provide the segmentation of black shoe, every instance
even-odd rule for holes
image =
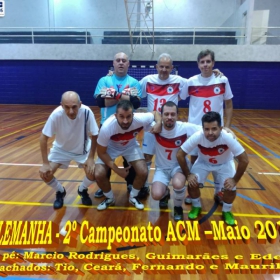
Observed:
[[[181,206],[177,207],[175,205],[174,210],[174,220],[177,221],[183,220],[183,210]]]
[[[103,191],[100,189],[99,189],[95,192],[94,196],[97,198],[100,198],[104,196]]]
[[[63,193],[59,191],[56,192],[56,200],[55,200],[53,205],[54,209],[59,209],[63,207],[63,202],[64,202],[63,200],[66,194],[65,187],[64,189],[63,187],[64,191]]]
[[[170,191],[168,187],[168,191],[167,195],[165,195],[161,200],[160,198],[159,204],[159,208],[163,209],[168,208],[168,201],[170,198]]]
[[[89,196],[88,191],[89,190],[85,189],[81,192],[79,191],[79,187],[78,189],[78,193],[81,197],[82,202],[83,204],[88,206],[92,205],[92,201],[90,197]]]
[[[149,196],[150,190],[149,186],[143,186],[140,190],[137,197],[139,199],[143,199],[147,198],[148,194]]]

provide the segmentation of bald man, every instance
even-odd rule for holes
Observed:
[[[111,115],[115,114],[118,102],[122,100],[127,100],[131,102],[134,109],[140,108],[141,102],[141,88],[139,82],[131,76],[127,74],[129,65],[130,65],[128,56],[122,52],[118,52],[114,57],[113,62],[114,70],[114,74],[110,76],[104,76],[99,80],[95,90],[94,96],[96,99],[97,104],[101,109],[101,118],[100,127]],[[130,167],[128,176],[125,178],[127,182],[127,189],[130,193],[133,183],[134,179],[136,175],[135,171],[133,167]],[[104,195],[102,190],[98,189],[94,196],[98,198]],[[124,157],[124,167],[128,167],[128,164]],[[110,179],[111,170],[109,169],[107,175]]]
[[[54,174],[58,168],[67,169],[72,159],[77,162],[79,168],[84,168],[86,175],[78,189],[78,193],[81,197],[83,205],[92,205],[92,201],[88,194],[88,187],[94,182],[94,168],[95,166],[94,157],[96,149],[96,142],[98,134],[98,127],[93,113],[89,107],[83,105],[78,94],[72,91],[67,91],[62,96],[61,101],[61,105],[52,112],[47,121],[43,129],[40,139],[40,146],[43,163],[39,171],[40,176],[45,183],[56,190],[56,199],[53,205],[54,209],[58,209],[63,206],[66,190],[54,176]],[[49,154],[48,153],[48,138],[56,136]]]

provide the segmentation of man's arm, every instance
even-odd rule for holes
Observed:
[[[187,154],[180,148],[177,153],[177,160],[187,180],[190,187],[194,187],[199,185],[198,184],[197,180],[196,175],[191,173],[189,169],[187,164],[186,159]]]
[[[225,127],[228,127],[228,129],[231,125],[232,118],[233,112],[233,106],[232,99],[228,99],[230,100],[225,100],[225,116],[226,118]]]
[[[243,153],[236,157],[236,158],[238,161],[236,172],[233,178],[229,178],[225,181],[224,185],[225,189],[230,189],[234,188],[245,172],[249,162],[248,157],[245,151]]]
[[[130,167],[131,166],[124,168],[118,168],[118,167],[111,158],[107,152],[107,147],[102,146],[98,144],[97,145],[97,153],[100,159],[111,169],[116,173],[123,178],[125,178],[128,174],[128,170]]]
[[[154,119],[156,123],[152,128],[151,127],[150,133],[160,133],[162,129],[162,118],[160,113],[156,111],[152,111],[154,112],[150,112],[154,115]]]
[[[84,167],[87,173],[94,175],[95,162],[94,159],[95,154],[97,145],[97,136],[99,135],[92,135],[91,138],[91,146],[90,150],[89,155],[86,162],[85,161]]]
[[[39,172],[42,179],[47,179],[52,172],[52,171],[48,158],[48,139],[50,138],[42,133],[40,137],[40,147],[43,163],[43,164],[40,169]]]

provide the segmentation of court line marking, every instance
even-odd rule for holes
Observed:
[[[263,148],[267,151],[273,155],[277,158],[280,159],[280,156],[274,152],[270,149],[266,147],[266,146],[262,144],[258,141],[248,135],[241,130],[236,127],[237,126],[232,125],[232,129],[233,128],[238,132],[245,136],[252,141],[258,145]]]
[[[237,139],[244,145],[251,150],[256,154],[264,161],[272,167],[277,171],[280,171],[280,169],[276,166],[270,162],[270,161],[265,158],[259,153],[248,144],[239,138]]]
[[[26,202],[6,201],[0,201],[0,204],[5,205],[26,206],[32,206],[49,207],[53,207],[53,203]],[[236,217],[267,218],[280,219],[280,215],[259,214],[239,213],[233,213]],[[239,195],[243,198],[260,205],[268,208],[277,212],[278,213],[280,213],[280,209],[275,208],[257,201],[245,196],[241,195]],[[64,207],[79,208],[97,209],[97,205],[91,206],[86,206],[82,204],[64,204]],[[105,210],[126,210],[139,211],[139,210],[134,207],[116,206],[111,207]],[[173,210],[169,209],[149,208],[145,208],[141,211],[148,212],[146,211],[153,212],[151,211],[160,212],[173,212]],[[221,216],[223,212],[214,212],[210,215],[217,216]],[[206,215],[210,213],[206,211],[202,211],[201,214]],[[189,213],[189,210],[183,210],[184,213]],[[213,209],[213,207],[216,211],[215,206],[215,205],[211,208]]]
[[[45,121],[43,122],[42,122],[29,126],[19,130],[15,131],[11,133],[5,134],[7,135],[0,136],[0,139],[3,139],[4,138],[12,135],[25,130],[33,127],[38,126],[47,122]]]
[[[39,167],[43,165],[41,164],[35,164],[31,163],[33,164],[21,163],[0,163],[0,165],[13,166],[32,166],[36,167],[34,166],[39,166]],[[69,165],[69,167],[73,168],[75,168],[73,167],[78,168],[78,165]],[[155,170],[155,168],[153,167],[149,168],[152,170]],[[118,168],[124,168],[123,166],[119,166]]]
[[[258,174],[263,175],[267,175],[276,176],[280,176],[280,173],[272,173],[262,172],[258,172]]]

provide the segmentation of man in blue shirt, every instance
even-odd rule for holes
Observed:
[[[106,119],[116,112],[117,103],[121,100],[129,100],[133,105],[134,109],[140,108],[141,103],[141,88],[139,82],[135,79],[127,74],[129,65],[129,61],[128,56],[124,53],[120,52],[115,55],[113,62],[114,70],[114,74],[110,76],[105,76],[100,79],[97,85],[94,95],[96,99],[97,104],[101,109],[101,118],[100,127]],[[128,190],[129,192],[135,176],[135,171],[131,167],[129,170],[129,174],[126,178]],[[95,197],[102,197],[104,192],[100,189],[95,192]],[[124,167],[128,167],[128,163],[124,161]],[[111,172],[109,169],[108,176],[110,177]]]

